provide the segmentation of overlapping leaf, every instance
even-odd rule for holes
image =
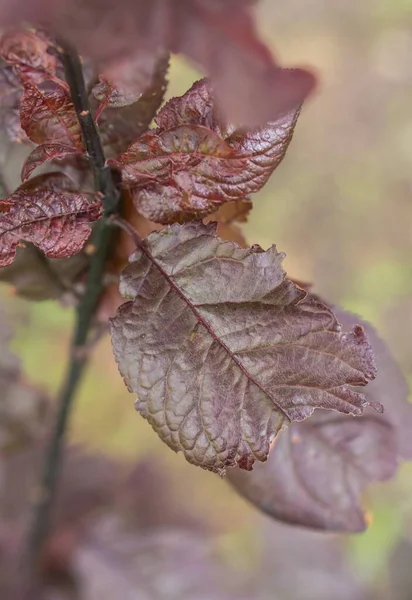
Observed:
[[[368,403],[364,396],[349,386],[364,385],[376,375],[371,349],[362,328],[357,326],[350,333],[343,333],[331,311],[323,305],[310,299],[305,300],[306,293],[286,279],[281,264],[284,257],[273,247],[265,252],[259,247],[244,249],[215,237],[216,224],[195,223],[172,226],[150,235],[140,249],[133,255],[121,279],[121,293],[131,300],[121,306],[111,324],[112,343],[116,359],[129,390],[137,394],[136,407],[171,448],[183,452],[189,462],[220,473],[233,465],[250,470],[255,460],[266,461],[271,441],[285,422],[302,420],[311,415],[315,408],[333,409],[346,414],[360,415]]]
[[[154,61],[150,61],[151,68],[150,79],[145,87],[141,89],[143,82],[139,74],[139,83],[137,89],[141,91],[138,95],[135,87],[134,97],[138,96],[138,100],[132,104],[114,108],[106,107],[99,121],[100,131],[103,143],[112,155],[116,155],[126,150],[128,146],[147,130],[162,102],[166,88],[166,78],[169,62],[169,56],[162,53]],[[115,87],[117,96],[122,96],[121,90]],[[143,64],[138,68],[147,70],[147,65]],[[147,78],[147,72],[143,78]],[[105,100],[104,95],[101,100]]]
[[[153,221],[163,223],[182,222],[210,214],[226,202],[243,200],[247,195],[260,190],[283,158],[291,139],[299,111],[299,107],[263,127],[255,130],[236,130],[225,125],[218,114],[209,82],[204,80],[197,83],[183,97],[171,100],[160,112],[156,119],[160,128],[143,136],[116,160],[111,163],[121,170],[124,184],[132,189],[136,207],[144,216]]]
[[[37,144],[63,144],[83,151],[81,130],[74,107],[71,101],[68,89],[62,81],[61,85],[51,81],[45,81],[40,85],[36,85],[26,82],[20,103],[20,110],[21,126],[31,140]]]
[[[314,77],[305,70],[282,70],[259,39],[255,29],[249,0],[151,0],[120,0],[114,4],[109,2],[103,3],[99,0],[60,0],[51,7],[43,0],[33,0],[17,6],[14,0],[2,0],[1,24],[26,22],[43,24],[52,31],[73,42],[84,55],[96,58],[115,71],[114,61],[140,53],[157,52],[159,47],[185,54],[209,74],[213,78],[227,114],[236,122],[253,125],[273,119],[302,101],[314,84]]]
[[[319,529],[353,531],[362,531],[366,526],[365,514],[361,504],[361,495],[365,487],[372,482],[384,480],[394,476],[400,457],[411,458],[410,432],[412,425],[412,406],[407,401],[408,393],[406,383],[395,362],[370,325],[364,324],[377,358],[378,376],[366,389],[366,396],[370,403],[382,402],[386,410],[384,414],[368,413],[359,418],[347,417],[330,413],[316,413],[304,423],[293,424],[279,435],[269,456],[268,462],[263,465],[258,464],[250,474],[233,468],[228,474],[228,478],[237,490],[262,510],[275,518],[291,523]],[[334,312],[345,326],[352,326],[361,320],[357,317],[338,309]]]
[[[90,223],[101,216],[101,202],[76,192],[64,191],[56,191],[52,189],[27,189],[23,184],[9,199],[12,203],[10,210],[0,215],[0,267],[8,266],[13,262],[18,244],[22,240],[35,244],[49,257],[58,258],[69,257],[79,252],[82,248],[90,234]]]

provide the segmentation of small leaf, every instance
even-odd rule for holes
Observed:
[[[27,180],[35,169],[43,164],[44,162],[52,160],[60,160],[76,154],[80,154],[83,152],[75,147],[61,144],[54,144],[46,143],[38,146],[31,152],[24,162],[21,173],[21,178],[24,183]]]
[[[358,327],[347,333],[342,333],[332,312],[322,304],[305,298],[306,293],[286,279],[281,264],[284,256],[273,247],[265,252],[257,246],[243,250],[235,244],[221,241],[215,234],[216,224],[195,223],[171,226],[150,235],[130,259],[130,264],[122,274],[120,288],[122,295],[131,300],[121,306],[111,324],[112,343],[116,359],[129,390],[137,394],[136,407],[169,446],[176,451],[182,451],[189,462],[220,473],[233,465],[250,470],[255,460],[266,461],[271,441],[285,422],[302,420],[310,416],[315,408],[333,409],[346,414],[360,415],[368,404],[363,395],[348,386],[364,385],[375,376],[372,352],[362,328]]]
[[[74,107],[71,101],[68,89],[62,85],[47,80],[40,86],[36,86],[26,82],[20,104],[20,110],[21,126],[31,140],[37,144],[58,144],[69,145],[81,150],[83,148],[81,131]]]
[[[382,401],[386,410],[384,414],[364,414],[361,418],[346,417],[330,413],[316,413],[304,423],[293,424],[279,435],[265,465],[258,465],[249,474],[233,468],[227,476],[235,489],[266,513],[279,520],[312,528],[341,531],[363,531],[366,527],[365,514],[361,504],[362,491],[372,482],[389,479],[395,474],[400,457],[411,458],[410,432],[412,424],[412,405],[408,403],[407,386],[393,358],[370,324],[364,324],[376,356],[378,371],[377,379],[367,386],[365,395],[371,406]],[[346,327],[363,321],[356,316],[334,307],[335,314]]]
[[[158,54],[148,53],[139,53],[116,66],[115,71],[111,74],[100,75],[98,84],[93,87],[92,92],[93,96],[102,103],[102,107],[120,108],[136,103],[139,99],[149,88],[153,86],[154,79],[164,68],[164,62],[168,63],[168,58],[165,52],[159,52]]]
[[[298,114],[298,109],[259,129],[251,131],[229,129],[220,122],[215,111],[207,80],[197,83],[183,98],[171,100],[158,115],[157,123],[171,128],[165,130],[161,128],[147,134],[131,145],[128,151],[110,163],[122,171],[124,185],[131,188],[137,210],[150,220],[161,223],[182,222],[209,215],[226,202],[242,200],[249,194],[259,191],[282,160],[292,137]],[[222,131],[229,135],[224,140]],[[195,125],[196,118],[200,124]]]
[[[19,189],[8,199],[14,204],[7,213],[0,214],[0,267],[8,266],[13,262],[18,244],[22,240],[35,244],[49,257],[58,258],[69,257],[79,252],[82,248],[90,234],[90,223],[101,216],[101,203],[97,200],[91,201],[85,196],[75,192],[58,192],[47,189],[28,191],[24,187]]]
[[[7,63],[16,67],[20,70],[31,69],[42,71],[53,76],[56,73],[57,63],[56,57],[48,53],[49,45],[46,40],[32,31],[25,29],[19,29],[14,31],[10,31],[4,34],[0,42],[0,55]]]
[[[103,144],[107,147],[116,155],[126,150],[131,143],[141,135],[146,132],[163,100],[167,82],[166,79],[169,63],[169,54],[162,54],[157,56],[151,75],[151,80],[137,101],[132,105],[119,108],[109,108],[105,109],[100,122],[100,130]]]

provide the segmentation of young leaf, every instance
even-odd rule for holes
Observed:
[[[131,188],[137,210],[150,220],[162,223],[183,222],[208,215],[226,202],[243,200],[248,194],[259,191],[282,160],[290,143],[299,112],[299,108],[256,130],[235,130],[226,126],[218,115],[208,81],[204,80],[195,84],[183,97],[171,100],[160,112],[156,120],[160,129],[148,133],[130,146],[126,153],[111,161],[114,166],[121,170],[124,184]]]
[[[68,89],[64,86],[47,80],[39,87],[26,82],[20,104],[20,110],[21,126],[31,140],[37,144],[49,143],[71,146],[79,150],[83,149],[81,130],[74,107],[71,101]]]
[[[258,246],[246,249],[215,237],[216,224],[195,223],[171,226],[150,235],[132,257],[121,278],[121,294],[131,300],[121,306],[111,324],[112,343],[119,369],[130,391],[138,395],[136,407],[169,446],[176,451],[182,451],[189,462],[217,472],[236,465],[250,470],[255,460],[266,461],[271,441],[285,422],[302,420],[311,415],[315,408],[333,409],[346,414],[360,415],[368,404],[363,395],[348,386],[364,385],[376,375],[371,349],[361,326],[343,334],[332,312],[320,303],[305,299],[306,293],[286,279],[281,264],[284,256],[273,247],[265,252]]]
[[[366,389],[366,397],[371,404],[382,401],[386,410],[384,414],[364,414],[361,418],[346,417],[329,413],[315,413],[308,421],[292,425],[279,435],[265,465],[257,465],[250,474],[233,468],[228,474],[229,480],[238,491],[263,511],[275,518],[289,523],[320,529],[343,531],[363,531],[366,527],[365,515],[361,503],[362,492],[370,483],[391,478],[397,469],[399,457],[411,458],[410,432],[412,424],[412,405],[408,403],[407,386],[399,369],[383,343],[369,324],[364,324],[375,353],[378,369],[378,376]],[[333,309],[344,326],[351,326],[362,321],[357,317],[339,308]]]
[[[8,266],[13,262],[18,244],[22,240],[36,244],[48,257],[59,258],[72,256],[81,250],[91,232],[90,223],[102,216],[101,204],[99,200],[91,200],[87,197],[76,192],[58,192],[47,189],[41,189],[28,191],[20,188],[8,199],[14,204],[7,213],[0,214],[0,267]]]
[[[62,144],[54,144],[46,143],[38,146],[31,152],[24,162],[21,173],[21,178],[24,183],[27,180],[35,169],[43,164],[47,161],[54,160],[60,160],[76,154],[82,154],[84,152],[75,147]]]

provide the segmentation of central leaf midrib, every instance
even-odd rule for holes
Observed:
[[[196,307],[173,280],[172,278],[159,263],[144,244],[141,244],[140,249],[145,255],[154,265],[165,279],[166,279],[170,286],[187,305],[196,317],[199,323],[203,325],[211,337],[223,348],[233,361],[247,378],[250,381],[258,387],[271,401],[276,409],[289,421],[290,420],[285,410],[273,399],[271,395],[247,370],[230,349],[217,335],[206,320],[202,316],[199,312]]]

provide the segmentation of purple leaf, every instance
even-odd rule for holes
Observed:
[[[333,409],[346,414],[360,415],[368,404],[364,396],[349,386],[364,385],[376,375],[371,349],[362,328],[357,326],[350,333],[342,333],[332,312],[321,303],[305,298],[306,292],[286,279],[281,264],[284,257],[273,247],[265,252],[258,246],[246,249],[215,237],[216,225],[196,222],[182,226],[176,225],[151,234],[130,259],[130,264],[122,274],[120,288],[122,295],[131,300],[121,306],[111,324],[112,343],[116,359],[129,390],[137,394],[136,407],[169,446],[176,451],[182,451],[189,462],[217,472],[236,465],[250,470],[255,460],[266,461],[271,443],[284,422],[305,420],[317,408]]]
[[[226,113],[234,122],[253,125],[275,119],[301,102],[314,86],[315,80],[311,73],[300,69],[282,70],[264,44],[260,41],[255,28],[249,0],[151,0],[119,0],[115,3],[96,0],[32,0],[17,6],[15,0],[2,0],[2,25],[19,23],[23,20],[32,23],[40,23],[59,35],[71,41],[85,55],[96,59],[112,71],[116,68],[115,64],[137,54],[157,53],[159,48],[186,55],[211,76]]]
[[[208,82],[204,80],[195,84],[183,97],[171,100],[160,112],[156,119],[160,129],[148,133],[130,146],[128,150],[111,163],[122,171],[124,185],[131,188],[136,208],[148,219],[161,223],[183,222],[211,214],[226,202],[243,200],[248,194],[259,191],[282,160],[292,137],[299,111],[299,107],[274,121],[256,130],[236,130],[224,124],[218,114]]]
[[[233,468],[227,475],[234,488],[259,508],[274,518],[290,523],[318,529],[355,532],[364,530],[367,524],[361,501],[363,491],[372,482],[385,480],[394,476],[400,457],[411,458],[410,432],[412,425],[412,406],[408,402],[407,386],[393,358],[384,344],[370,325],[363,323],[375,353],[378,369],[378,377],[366,387],[365,395],[371,405],[382,402],[386,410],[384,414],[369,413],[357,418],[318,412],[305,422],[292,425],[278,436],[266,465],[258,464],[250,474]],[[358,317],[333,306],[333,311],[346,328],[362,322]]]
[[[86,196],[76,192],[59,192],[48,189],[36,189],[29,192],[23,185],[8,199],[13,203],[9,211],[0,215],[0,266],[5,267],[13,262],[18,244],[22,240],[36,244],[48,257],[59,258],[68,257],[80,252],[91,232],[90,223],[100,217],[102,212],[100,200],[90,199]]]

